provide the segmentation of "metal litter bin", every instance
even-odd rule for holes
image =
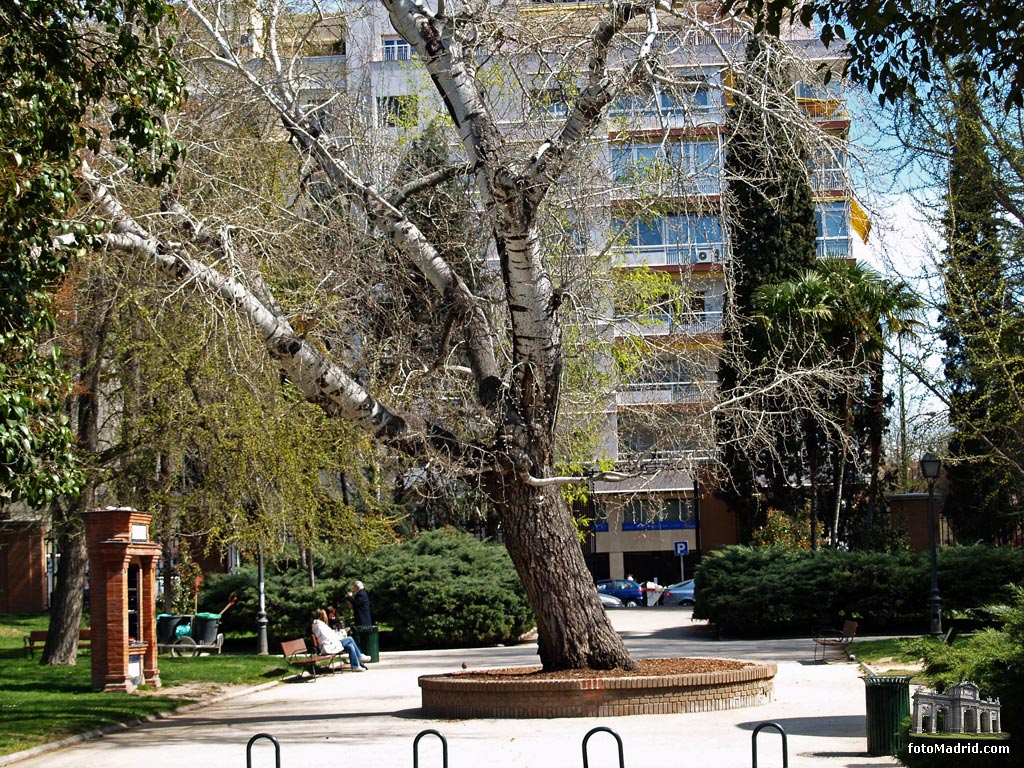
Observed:
[[[912,676],[895,675],[887,676],[870,675],[861,677],[865,684],[866,701],[867,753],[872,756],[893,755],[903,746],[900,731],[902,723],[910,714],[909,685]]]
[[[164,645],[171,645],[180,637],[182,633],[188,634],[188,626],[191,622],[193,616],[187,615],[160,614],[156,617],[157,621],[156,631],[157,635],[157,643]],[[184,624],[183,631],[178,630]]]
[[[193,621],[191,636],[195,641],[197,645],[204,646],[216,646],[220,619],[220,614],[206,613],[197,613]]]
[[[375,663],[379,661],[379,629],[377,625],[363,625],[353,627],[353,631],[356,637],[356,641],[364,655],[369,656],[372,662]]]

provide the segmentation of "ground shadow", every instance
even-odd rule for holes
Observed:
[[[811,736],[835,738],[866,737],[866,717],[861,715],[784,718],[770,721],[782,726],[787,735]],[[764,721],[738,723],[737,727],[745,730],[752,731]],[[761,733],[777,733],[772,729],[767,729]]]

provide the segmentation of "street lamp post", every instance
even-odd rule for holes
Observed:
[[[934,487],[941,468],[940,458],[927,451],[920,459],[920,467],[922,475],[928,482],[929,494],[930,565],[931,569],[931,585],[928,598],[929,626],[929,633],[934,636],[942,634],[941,621],[941,599],[938,585],[937,568],[937,530],[934,497]]]

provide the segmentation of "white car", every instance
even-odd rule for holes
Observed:
[[[624,602],[619,598],[609,594],[603,593],[599,593],[599,597],[602,605],[605,609],[612,608],[621,608],[625,607]]]

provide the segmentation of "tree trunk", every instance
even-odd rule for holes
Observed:
[[[884,407],[884,370],[881,359],[870,361],[871,370],[870,377],[870,391],[869,395],[871,419],[869,427],[869,489],[864,538],[864,547],[871,547],[874,542],[874,526],[879,497],[880,472],[882,445],[885,424]]]
[[[53,528],[60,559],[50,614],[47,643],[39,662],[44,665],[72,665],[76,663],[78,635],[83,609],[83,594],[88,557],[82,513],[95,503],[95,492],[99,470],[93,466],[77,499],[66,506],[54,505]],[[79,452],[93,458],[99,453],[100,388],[101,372],[110,309],[103,280],[99,278],[82,284],[80,301],[82,306],[92,308],[95,314],[84,316],[77,330],[81,347],[78,363],[78,380],[72,407]]]
[[[636,668],[622,640],[611,625],[585,563],[579,538],[565,501],[556,486],[535,487],[507,475],[499,491],[498,504],[507,549],[519,574],[538,622],[538,641],[540,660],[545,670],[585,668],[597,669]]]
[[[78,503],[54,513],[54,532],[57,551],[60,555],[59,566],[51,603],[47,640],[39,662],[43,665],[75,665],[77,660],[78,634],[83,612],[83,596],[87,559],[85,534]]]

